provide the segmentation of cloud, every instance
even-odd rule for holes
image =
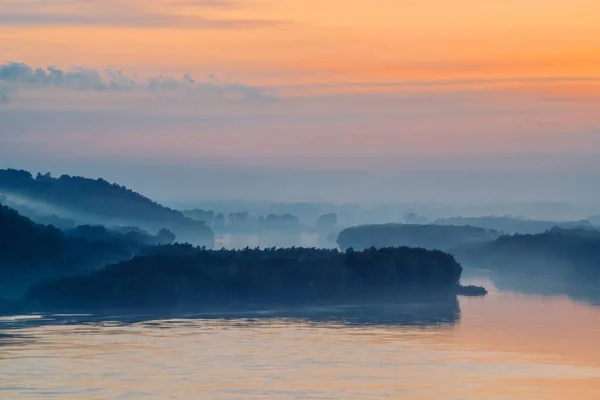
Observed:
[[[184,91],[194,93],[206,93],[226,97],[257,100],[270,98],[274,95],[259,87],[251,86],[237,82],[221,81],[210,75],[206,81],[199,81],[195,79],[187,72],[180,78],[163,75],[142,79],[135,75],[129,75],[120,70],[97,71],[93,69],[82,67],[75,67],[70,70],[65,70],[52,66],[45,68],[33,68],[22,62],[8,62],[0,65],[0,103],[7,103],[10,99],[9,93],[16,90],[27,89],[55,88],[78,91],[106,92],[139,91],[160,95],[171,92]]]
[[[173,27],[191,29],[255,29],[283,25],[287,22],[256,19],[252,20],[246,19],[215,19],[182,15],[178,16],[157,14],[119,15],[88,15],[66,14],[15,14],[5,13],[0,15],[0,25],[12,26],[99,26],[145,28]]]
[[[230,18],[224,15],[207,17],[206,15],[199,15],[197,11],[224,10],[240,7],[240,2],[232,0],[158,0],[151,3],[133,0],[105,0],[101,1],[93,0],[9,0],[0,3],[0,25],[11,26],[96,26],[135,28],[152,28],[173,27],[191,29],[254,29],[282,25],[287,22],[255,18],[257,19]],[[194,12],[190,13],[191,8]]]

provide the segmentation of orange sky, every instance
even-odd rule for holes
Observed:
[[[212,73],[254,84],[283,84],[312,82],[387,81],[391,80],[507,77],[600,76],[600,2],[593,0],[511,0],[491,2],[476,0],[460,0],[400,1],[332,0],[325,3],[315,0],[235,0],[222,4],[218,1],[168,0],[145,2],[130,0],[114,0],[80,3],[63,0],[36,1],[11,0],[0,4],[0,13],[6,13],[0,21],[0,53],[5,60],[21,61],[38,66],[53,64],[63,67],[82,65],[98,68],[117,67],[150,73],[168,71],[187,71]]]

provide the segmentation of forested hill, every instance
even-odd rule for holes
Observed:
[[[46,276],[68,275],[84,271],[87,268],[100,267],[108,263],[130,258],[131,254],[116,242],[94,242],[82,238],[68,237],[60,230],[54,227],[37,224],[13,210],[0,204],[0,296],[11,296],[19,293],[25,286]]]
[[[132,225],[153,232],[166,228],[174,232],[178,239],[209,247],[214,245],[214,233],[204,223],[187,218],[180,212],[163,206],[138,193],[118,184],[110,183],[103,179],[90,179],[82,177],[63,175],[58,178],[39,174],[35,177],[25,170],[0,170],[0,194],[21,198],[28,202],[52,208],[53,211],[60,210],[62,217],[71,217],[76,219],[78,223],[112,225]]]

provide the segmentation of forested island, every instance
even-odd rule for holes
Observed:
[[[205,223],[186,217],[179,211],[165,207],[140,194],[120,185],[108,182],[102,179],[92,179],[65,175],[55,178],[47,174],[34,176],[25,170],[0,170],[0,195],[4,197],[4,203],[10,202],[10,206],[39,223],[55,223],[62,228],[73,228],[77,225],[134,226],[152,232],[156,232],[165,228],[173,232],[180,240],[208,247],[214,246],[214,233]]]
[[[337,304],[378,300],[385,300],[399,303],[409,301],[455,301],[456,295],[483,295],[487,292],[482,287],[460,286],[462,267],[451,255],[442,252],[403,247],[340,252],[336,250],[301,248],[275,249],[209,250],[189,245],[168,245],[147,248],[133,259],[108,266],[100,270],[84,275],[51,279],[40,282],[31,287],[23,304],[34,310],[91,311],[127,310],[131,311],[172,310],[203,310],[228,307],[242,309],[251,307]]]
[[[442,225],[398,224],[374,224],[348,228],[341,231],[337,240],[338,245],[343,249],[352,248],[358,250],[373,247],[379,248],[386,247],[406,246],[449,251],[458,246],[470,243],[482,243],[495,239],[500,236],[497,232],[479,227]]]

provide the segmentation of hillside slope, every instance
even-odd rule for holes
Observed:
[[[125,248],[114,242],[97,242],[65,235],[62,231],[52,226],[39,225],[27,218],[22,216],[12,209],[0,204],[0,296],[9,297],[17,295],[29,284],[45,277],[71,275],[84,272],[88,269],[104,266],[106,264],[131,258],[132,254]]]
[[[0,194],[14,202],[18,200],[37,210],[47,210],[48,215],[56,215],[63,218],[72,218],[79,224],[125,225],[136,226],[153,233],[165,228],[175,233],[179,241],[187,241],[201,246],[212,247],[214,243],[214,233],[206,224],[186,217],[180,212],[163,206],[138,193],[120,185],[110,183],[102,179],[95,180],[81,177],[64,175],[58,178],[53,178],[49,174],[33,177],[29,172],[20,170],[0,170]]]

